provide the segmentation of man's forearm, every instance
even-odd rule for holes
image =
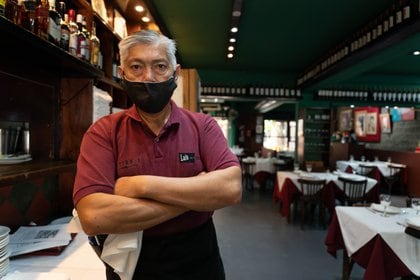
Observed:
[[[181,178],[150,176],[137,176],[122,178],[117,184],[115,189],[117,194],[131,197],[146,198],[191,209],[197,211],[212,211],[230,205],[238,203],[241,198],[242,183],[241,180],[241,171],[239,167],[230,167],[225,169],[213,171],[205,174],[193,177]]]

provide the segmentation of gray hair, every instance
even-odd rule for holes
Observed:
[[[177,63],[175,54],[176,52],[176,44],[174,40],[170,39],[162,34],[155,31],[149,30],[140,30],[142,31],[135,32],[121,40],[118,46],[119,46],[120,55],[121,63],[125,62],[128,55],[128,50],[138,44],[147,45],[155,45],[162,46],[165,50],[170,63],[175,71]]]

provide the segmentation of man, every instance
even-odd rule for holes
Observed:
[[[130,109],[104,117],[90,127],[83,139],[79,156],[74,191],[74,203],[84,231],[90,236],[143,231],[142,247],[133,279],[195,279],[224,279],[223,265],[220,258],[214,226],[211,218],[214,210],[241,202],[241,172],[237,158],[228,148],[226,140],[214,119],[204,114],[190,112],[180,108],[170,99],[175,88],[180,69],[175,57],[175,42],[164,36],[152,31],[139,31],[125,38],[119,44],[121,63],[119,70],[128,95],[134,104]],[[108,279],[119,279],[114,276],[108,275]]]

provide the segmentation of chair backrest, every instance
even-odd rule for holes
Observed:
[[[359,164],[359,167],[360,171],[358,173],[361,175],[367,176],[374,168],[374,166],[365,165],[363,164]]]
[[[387,165],[390,171],[390,176],[401,176],[402,174],[403,169],[404,171],[404,167],[400,166],[398,166],[391,164],[389,164]]]
[[[345,196],[345,200],[351,205],[356,202],[362,202],[365,200],[365,196],[367,183],[367,179],[361,180],[355,180],[348,178],[339,177],[338,179],[343,182],[343,189]]]
[[[299,178],[298,181],[301,185],[302,189],[302,192],[304,196],[312,196],[317,195],[322,188],[326,185],[326,180],[315,180]]]

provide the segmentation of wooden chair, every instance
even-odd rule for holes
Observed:
[[[401,188],[401,191],[405,191],[403,189],[403,175],[405,168],[405,167],[398,165],[388,164],[388,167],[390,171],[390,175],[388,176],[384,176],[384,181],[386,185],[388,194],[391,194],[392,190],[396,188],[397,186]]]
[[[343,198],[342,205],[346,205],[351,206],[357,203],[366,203],[366,199],[365,195],[366,193],[367,179],[363,180],[355,180],[348,178],[339,177],[338,179],[343,182],[344,200]]]
[[[298,181],[301,185],[302,195],[298,198],[297,203],[301,206],[300,215],[301,228],[303,231],[305,221],[309,213],[311,215],[311,219],[313,219],[315,210],[318,205],[319,213],[319,221],[321,225],[325,228],[325,208],[323,204],[322,196],[321,191],[326,185],[326,180],[312,180],[299,178]],[[308,206],[310,206],[311,211],[312,212],[308,213]]]
[[[361,164],[359,164],[359,168],[357,174],[362,175],[360,176],[371,177],[368,175],[372,172],[375,167],[373,166]]]

